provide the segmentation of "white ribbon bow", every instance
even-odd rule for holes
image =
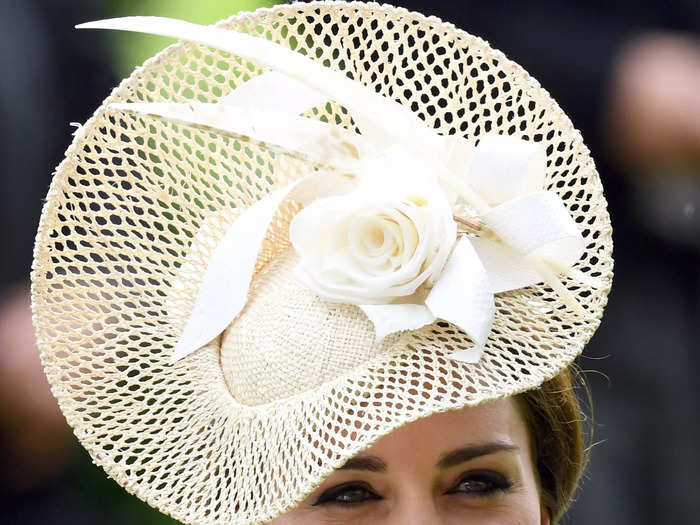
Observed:
[[[213,128],[228,134],[247,137],[333,168],[357,168],[359,160],[376,155],[399,143],[408,150],[423,152],[437,172],[436,183],[475,210],[493,237],[470,238],[464,235],[455,243],[450,256],[422,303],[358,304],[373,323],[378,340],[393,332],[420,328],[441,318],[459,327],[475,341],[475,348],[452,353],[452,358],[467,362],[478,361],[491,328],[495,311],[493,294],[546,281],[568,306],[584,316],[586,312],[561,282],[556,274],[578,275],[571,268],[584,251],[584,240],[561,199],[555,193],[544,191],[545,157],[542,145],[500,135],[484,135],[476,148],[464,138],[439,136],[409,110],[317,62],[267,40],[227,30],[158,17],[131,17],[87,23],[77,27],[129,30],[163,35],[206,44],[238,55],[274,69],[243,84],[217,104],[186,104],[152,103],[112,104],[111,108],[154,115],[172,120]],[[170,360],[175,362],[215,339],[235,318],[245,306],[258,255],[270,223],[283,201],[291,199],[302,204],[352,191],[356,182],[340,174],[340,170],[314,173],[261,199],[240,214],[215,249],[202,282],[193,310]],[[361,131],[361,135],[298,115],[330,99],[347,107]]]

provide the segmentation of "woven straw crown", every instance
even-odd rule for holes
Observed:
[[[43,363],[55,396],[79,440],[110,476],[148,503],[186,523],[262,524],[295,505],[337,466],[395,428],[431,413],[477,404],[534,388],[563,369],[577,356],[598,325],[612,277],[611,230],[598,174],[578,132],[545,90],[522,69],[481,40],[438,20],[385,5],[335,2],[279,6],[233,17],[217,25],[273,40],[337,70],[410,108],[440,134],[474,137],[490,131],[544,143],[547,155],[546,188],[561,196],[585,239],[586,249],[575,269],[603,284],[595,288],[568,279],[565,284],[590,315],[584,319],[563,307],[552,289],[539,285],[496,295],[496,317],[481,362],[469,365],[448,359],[448,353],[473,345],[468,336],[444,321],[375,342],[371,324],[356,306],[323,302],[293,277],[296,255],[289,247],[288,224],[297,208],[292,202],[279,211],[260,254],[247,307],[219,338],[173,366],[166,364],[194,303],[211,252],[239,212],[274,189],[304,176],[314,167],[300,158],[242,139],[152,117],[128,115],[106,108],[110,102],[135,101],[214,102],[262,71],[258,65],[204,46],[182,43],[171,46],[138,69],[114,91],[75,137],[52,181],[37,237],[33,274],[33,313]],[[331,101],[306,113],[308,117],[352,128],[351,114]]]

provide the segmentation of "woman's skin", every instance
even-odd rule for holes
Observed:
[[[527,429],[516,402],[510,398],[475,407],[434,415],[406,425],[381,439],[368,449],[348,461],[344,467],[335,471],[298,507],[273,521],[273,525],[366,525],[429,525],[550,525],[549,513],[541,504]]]

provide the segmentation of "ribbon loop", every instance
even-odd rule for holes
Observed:
[[[546,165],[545,153],[542,144],[526,141],[513,137],[490,133],[481,137],[480,141],[474,152],[474,156],[467,175],[473,189],[491,206],[497,205],[514,198],[543,188]]]
[[[564,267],[572,266],[580,257],[584,250],[584,243],[576,225],[559,197],[552,192],[540,191],[517,197],[493,208],[482,217],[486,224],[507,244],[520,255],[530,255],[553,262]]]
[[[487,274],[477,254],[468,238],[462,237],[456,244],[439,280],[435,284],[425,300],[425,304],[435,316],[455,325],[467,333],[475,342],[478,347],[483,347],[489,335],[495,312],[494,298],[489,283]]]
[[[400,304],[362,305],[360,307],[372,323],[374,327],[376,341],[380,341],[385,337],[393,333],[409,330],[415,330],[432,323],[436,321],[436,317],[425,304]]]

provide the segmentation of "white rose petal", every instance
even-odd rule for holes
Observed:
[[[362,165],[361,181],[357,189],[345,195],[317,200],[299,212],[290,225],[290,239],[301,260],[297,273],[300,280],[325,300],[362,305],[385,304],[413,294],[425,283],[432,284],[441,272],[456,240],[456,226],[449,201],[427,166],[411,157],[405,150],[392,149],[384,155],[367,160]]]

